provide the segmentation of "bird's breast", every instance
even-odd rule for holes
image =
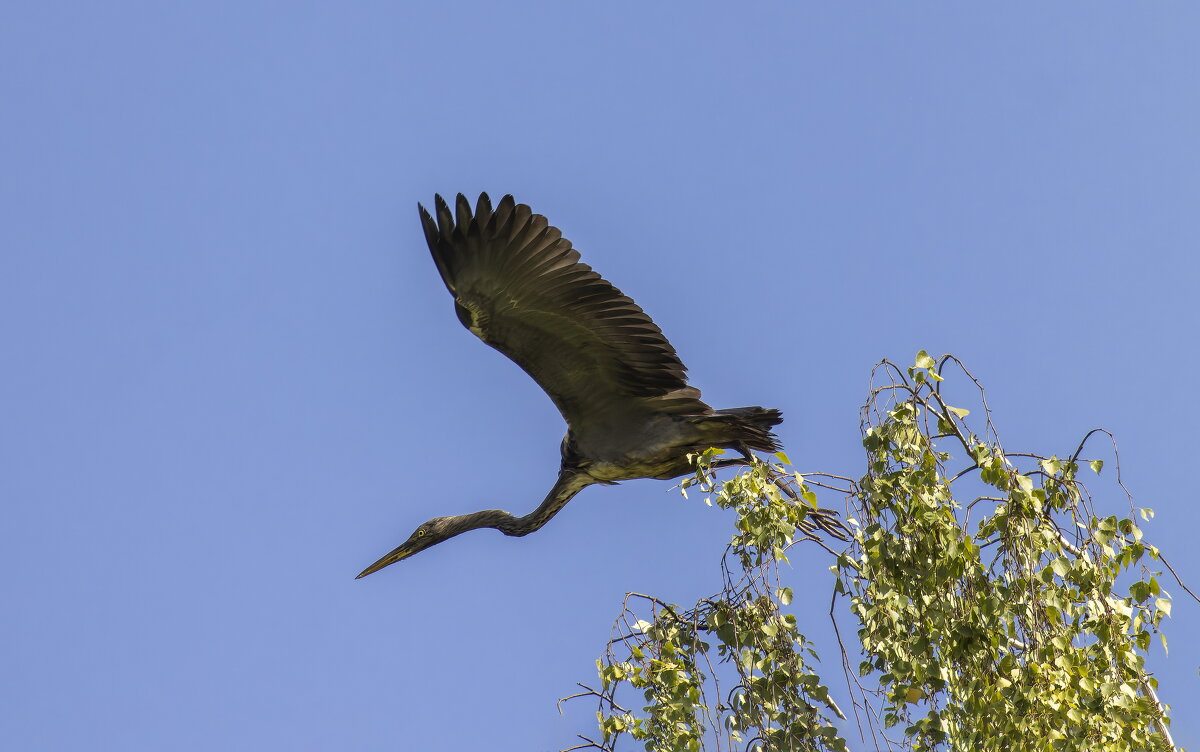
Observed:
[[[694,450],[698,438],[690,425],[666,416],[659,416],[641,425],[625,426],[618,430],[591,436],[580,436],[576,448],[581,458],[586,459],[585,472],[600,481],[611,482],[641,478],[673,478],[691,471],[687,454]]]

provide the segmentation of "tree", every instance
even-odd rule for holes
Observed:
[[[876,366],[861,425],[868,468],[858,481],[825,473],[795,474],[783,452],[770,463],[758,461],[728,480],[718,480],[712,468],[718,449],[696,456],[696,473],[682,484],[736,514],[736,530],[722,560],[723,588],[686,609],[649,595],[628,593],[608,649],[598,662],[599,684],[571,697],[598,699],[599,734],[570,749],[616,750],[631,740],[650,750],[847,750],[847,732],[874,749],[957,750],[1171,750],[1168,710],[1156,697],[1156,680],[1145,669],[1145,656],[1162,624],[1172,605],[1153,567],[1170,567],[1138,526],[1153,513],[1131,505],[1126,516],[1104,514],[1088,485],[1104,469],[1104,461],[1084,457],[1097,439],[1112,436],[1095,429],[1063,458],[1003,449],[980,383],[952,355],[936,360],[922,350],[907,370],[885,361]],[[853,722],[844,713],[811,662],[817,655],[788,610],[793,595],[779,572],[791,546],[803,541],[822,545],[832,556],[833,617]],[[797,528],[819,501],[815,489],[845,495],[852,542],[841,552]],[[985,420],[980,434],[968,425],[968,411],[945,398],[942,370],[952,364],[974,383]],[[838,603],[858,624],[858,657],[853,659],[836,620]],[[1108,491],[1123,489],[1118,467]]]

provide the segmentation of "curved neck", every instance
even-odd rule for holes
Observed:
[[[567,504],[579,491],[595,482],[592,478],[584,473],[564,470],[560,472],[558,479],[544,500],[535,510],[521,517],[516,517],[502,510],[486,510],[463,516],[464,522],[463,531],[482,528],[493,528],[509,536],[524,536],[541,528]]]

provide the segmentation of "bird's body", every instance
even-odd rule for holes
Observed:
[[[671,479],[692,472],[694,468],[687,456],[713,446],[738,449],[749,448],[770,452],[779,449],[768,429],[783,419],[778,411],[754,407],[717,411],[705,406],[707,413],[680,415],[656,415],[614,426],[608,431],[597,431],[590,441],[575,438],[573,452],[564,455],[564,463],[577,465],[598,482],[615,482],[640,478]],[[570,448],[573,438],[569,435],[563,443]]]
[[[657,325],[636,304],[583,263],[569,242],[541,216],[506,195],[494,209],[485,193],[481,195],[474,210],[460,193],[453,212],[440,195],[435,198],[436,219],[419,206],[423,229],[435,263],[455,302],[456,315],[467,329],[518,364],[549,394],[567,422],[558,480],[540,507],[520,518],[497,509],[431,520],[418,528],[406,542],[363,572],[361,577],[467,530],[490,526],[508,535],[524,535],[541,527],[576,494],[588,485],[642,478],[672,479],[693,471],[688,455],[713,447],[767,451],[779,449],[771,428],[783,419],[779,411],[756,407],[714,410],[700,399],[700,391],[686,384],[684,366]]]

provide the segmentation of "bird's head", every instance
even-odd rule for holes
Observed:
[[[406,541],[371,565],[358,575],[356,579],[364,577],[396,562],[402,560],[466,531],[486,527],[502,528],[512,517],[505,512],[498,510],[486,510],[472,514],[446,517],[436,517],[418,526]]]
[[[360,573],[356,578],[362,578],[396,562],[411,556],[451,537],[461,531],[448,532],[446,523],[449,518],[437,517],[419,525],[405,542],[384,556]]]

